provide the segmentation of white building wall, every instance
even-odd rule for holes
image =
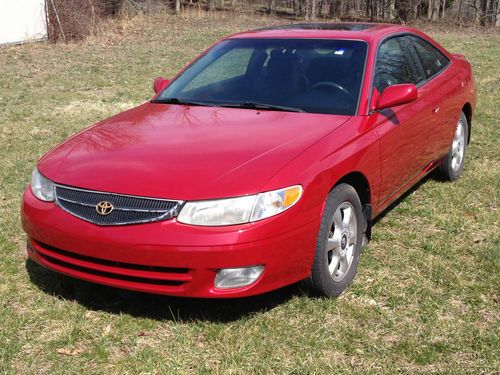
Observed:
[[[0,45],[5,44],[21,43],[35,40],[46,39],[47,35],[47,30],[45,16],[45,0],[0,0]]]

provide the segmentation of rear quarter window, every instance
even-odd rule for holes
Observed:
[[[409,38],[413,44],[418,55],[420,59],[427,78],[432,77],[437,74],[445,68],[449,63],[449,59],[442,53],[428,42],[418,37],[414,36],[410,36]]]

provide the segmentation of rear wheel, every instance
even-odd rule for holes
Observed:
[[[446,179],[452,181],[457,180],[462,173],[463,169],[467,150],[468,128],[467,118],[463,112],[461,112],[460,117],[457,123],[453,140],[449,150],[442,162],[439,169],[441,176]]]
[[[315,256],[311,272],[310,283],[316,293],[331,297],[338,297],[352,281],[356,273],[361,249],[363,233],[363,219],[361,202],[354,188],[347,184],[340,184],[329,193],[325,207],[318,236]]]

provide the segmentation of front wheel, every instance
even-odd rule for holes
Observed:
[[[458,179],[462,173],[466,156],[468,135],[468,123],[465,115],[462,111],[457,123],[453,140],[449,150],[442,162],[440,166],[439,171],[442,177],[448,180],[453,181]]]
[[[317,241],[316,251],[309,281],[315,292],[321,295],[332,297],[337,297],[345,290],[352,281],[356,273],[361,249],[363,234],[363,219],[361,202],[354,188],[347,184],[340,184],[329,193],[325,206]]]

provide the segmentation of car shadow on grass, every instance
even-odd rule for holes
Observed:
[[[440,175],[438,170],[436,169],[425,176],[388,206],[372,221],[372,231],[376,229],[376,224],[390,213],[395,208],[421,187],[421,186],[426,184],[430,180],[440,183],[445,183],[447,184],[452,182],[446,180]]]
[[[60,299],[74,301],[91,310],[108,312],[115,314],[126,314],[136,317],[147,318],[161,321],[166,320],[181,322],[200,321],[206,321],[224,323],[238,320],[245,317],[268,311],[284,303],[297,296],[307,295],[307,291],[299,283],[271,292],[258,296],[234,299],[201,299],[173,297],[136,292],[91,283],[81,280],[72,278],[49,270],[28,259],[25,266],[31,282],[44,292]]]

